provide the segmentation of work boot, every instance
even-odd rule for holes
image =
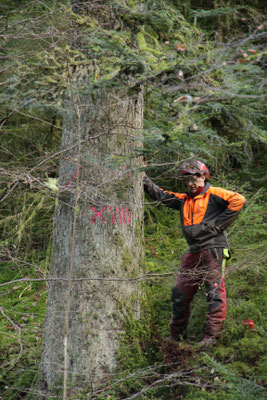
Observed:
[[[171,343],[177,344],[178,343],[182,341],[182,337],[176,337],[170,336],[166,338],[166,342]]]
[[[204,337],[200,342],[196,343],[196,345],[202,347],[206,346],[210,346],[216,343],[216,339],[213,337]]]

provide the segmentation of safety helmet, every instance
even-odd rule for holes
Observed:
[[[191,160],[183,162],[179,170],[179,174],[180,176],[193,175],[198,174],[205,175],[206,179],[210,177],[209,171],[206,165],[202,162],[198,160]]]

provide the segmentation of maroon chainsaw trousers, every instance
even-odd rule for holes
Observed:
[[[170,322],[170,332],[173,339],[177,340],[186,333],[190,312],[190,304],[193,298],[201,284],[205,282],[208,305],[208,311],[206,317],[206,323],[204,337],[219,337],[221,333],[226,315],[226,295],[224,279],[222,275],[223,248],[212,248],[196,253],[188,252],[184,254],[177,279],[175,285],[172,289],[172,316]]]

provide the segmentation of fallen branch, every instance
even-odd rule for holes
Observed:
[[[157,278],[165,276],[169,276],[176,275],[173,273],[164,273],[162,274],[147,274],[131,278],[122,277],[116,278],[94,277],[89,277],[73,278],[72,280],[73,282],[88,281],[100,281],[113,282],[120,281],[118,282],[125,281],[136,281],[154,278]],[[12,284],[20,282],[37,282],[48,281],[46,282],[55,281],[59,281],[66,282],[70,281],[66,278],[54,277],[50,277],[48,278],[23,278],[14,280],[0,284],[0,287],[6,286]]]

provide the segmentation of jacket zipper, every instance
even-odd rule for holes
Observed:
[[[194,203],[195,205],[194,199],[192,199],[193,203],[192,207],[191,216],[192,225],[193,225],[193,221],[194,207]]]

